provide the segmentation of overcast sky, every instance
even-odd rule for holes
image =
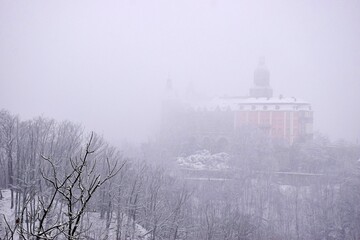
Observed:
[[[61,120],[69,120],[83,124],[86,128],[103,134],[109,140],[116,143],[125,138],[132,140],[145,140],[153,135],[159,120],[161,95],[166,81],[169,76],[180,93],[191,84],[199,91],[211,95],[247,95],[252,83],[253,72],[260,56],[264,56],[271,75],[270,83],[276,95],[293,96],[309,101],[314,108],[314,129],[335,139],[342,138],[353,141],[360,138],[360,1],[355,0],[337,1],[299,1],[184,0],[70,1],[26,1],[0,0],[0,106],[25,119],[40,115]]]

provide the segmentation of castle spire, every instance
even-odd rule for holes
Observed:
[[[171,91],[173,88],[172,81],[169,77],[166,82],[166,90]]]

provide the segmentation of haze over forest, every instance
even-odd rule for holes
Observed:
[[[159,125],[161,100],[167,78],[171,78],[180,96],[190,85],[200,94],[208,96],[223,95],[247,95],[252,83],[253,73],[260,55],[264,56],[271,75],[270,83],[274,90],[274,95],[295,96],[311,103],[314,111],[314,129],[334,139],[343,138],[352,142],[359,141],[360,131],[360,67],[360,1],[354,1],[142,1],[5,1],[0,1],[0,109],[6,109],[26,120],[41,115],[45,117],[82,123],[87,129],[97,131],[116,144],[125,139],[140,141],[153,137]]]
[[[349,240],[360,239],[360,18],[360,0],[310,0],[222,0],[126,0],[32,1],[0,0],[0,240],[32,239],[201,240]]]

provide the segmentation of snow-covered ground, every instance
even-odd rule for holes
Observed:
[[[107,231],[106,226],[106,220],[100,218],[100,213],[94,212],[88,212],[84,217],[84,221],[88,223],[89,227],[89,229],[86,234],[88,237],[92,237],[94,239],[110,239],[108,240],[116,239],[116,233],[117,223],[115,215],[111,218],[110,225]],[[135,236],[134,240],[146,240],[150,238],[150,235],[144,236],[145,235],[147,231],[143,227],[136,223],[135,228]],[[121,225],[122,225],[122,235],[126,234],[124,230],[126,226],[127,221],[127,217],[125,216]],[[130,240],[131,238],[128,236],[126,239]]]
[[[6,234],[5,231],[6,224],[4,218],[5,217],[6,218],[8,222],[14,221],[13,209],[10,209],[11,205],[11,195],[10,190],[6,189],[4,190],[0,190],[2,193],[3,198],[0,201],[0,240]]]
[[[96,212],[88,212],[84,215],[84,219],[85,225],[90,226],[86,234],[88,237],[92,237],[94,239],[107,239],[109,240],[116,239],[116,227],[117,225],[115,215],[112,218],[107,232],[106,225],[106,219],[100,219],[100,213]],[[4,220],[4,215],[9,224],[13,224],[15,220],[14,219],[14,214],[13,209],[10,209],[11,199],[11,194],[9,189],[4,189],[6,190],[1,190],[3,197],[0,201],[0,240],[2,240],[6,234],[5,230],[6,224]],[[150,238],[150,235],[144,236],[148,231],[136,223],[135,239],[131,240],[146,240]],[[122,226],[124,227],[127,221],[123,220]],[[126,219],[126,217],[123,218]]]
[[[224,170],[229,169],[229,165],[230,155],[226,153],[220,153],[212,154],[207,150],[202,150],[192,155],[185,157],[178,157],[177,159],[177,163],[178,163],[180,167],[201,170]]]

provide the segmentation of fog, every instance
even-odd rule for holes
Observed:
[[[275,95],[295,96],[311,103],[314,111],[314,129],[334,139],[342,138],[352,141],[358,141],[360,134],[360,43],[360,1],[196,1],[0,1],[0,106],[25,119],[29,119],[40,115],[59,120],[69,120],[83,124],[86,128],[100,133],[115,144],[125,139],[133,141],[142,141],[153,137],[159,127],[161,99],[167,78],[171,78],[179,94],[184,94],[189,85],[202,94],[209,96],[222,95],[246,95],[253,82],[253,73],[260,56],[264,56],[271,75],[270,82]]]

